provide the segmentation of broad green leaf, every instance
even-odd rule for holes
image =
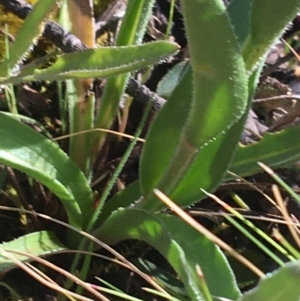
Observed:
[[[0,162],[24,172],[46,186],[55,194],[60,198],[67,212],[70,224],[79,228],[86,226],[92,214],[92,193],[85,177],[79,169],[59,147],[56,143],[43,136],[27,126],[0,112]]]
[[[190,57],[193,73],[193,99],[190,113],[184,128],[182,139],[182,144],[188,143],[184,146],[186,149],[193,148],[197,152],[217,136],[222,134],[238,121],[245,111],[247,103],[247,79],[244,64],[236,38],[225,8],[222,1],[213,1],[205,2],[197,0],[182,0],[182,9],[189,46]]]
[[[227,132],[216,139],[201,150],[188,171],[186,172],[181,181],[169,196],[174,201],[181,206],[187,206],[199,200],[205,196],[201,189],[208,191],[215,189],[222,179],[224,174],[230,163],[230,159],[233,154],[238,142],[246,117],[246,112],[244,117]],[[151,150],[146,148],[149,140],[157,143],[156,149],[158,154],[162,154],[161,147],[165,146],[164,153],[167,158],[172,155],[171,151],[177,147],[178,143],[174,138],[176,131],[180,132],[181,128],[180,120],[184,121],[187,111],[182,100],[183,107],[181,111],[182,115],[180,119],[174,119],[174,124],[178,120],[177,124],[173,125],[167,118],[165,121],[170,127],[169,131],[166,135],[169,139],[165,140],[165,144],[160,146],[160,131],[155,137],[151,137],[151,131],[147,139],[144,150],[144,154],[151,156]],[[150,179],[157,179],[158,176],[163,173],[168,161],[161,157],[153,159],[156,153],[152,153],[152,157],[151,166],[142,165],[141,172],[141,178],[143,174],[147,182],[143,183],[149,185],[149,190],[157,185],[157,182],[150,182]],[[148,200],[144,200],[136,204],[137,207],[141,207],[148,210],[155,211],[163,208],[164,206],[156,197],[152,197]],[[152,128],[159,127],[163,131],[167,131],[168,127],[162,127],[159,122],[164,122],[164,119],[157,120],[164,115],[159,115]],[[182,92],[192,90],[188,88],[190,82],[187,77],[186,86],[183,86]],[[167,105],[171,105],[170,99],[162,110],[167,109]],[[170,117],[177,116],[170,111]],[[179,100],[181,95],[176,93]],[[178,91],[181,85],[174,91]],[[149,150],[149,154],[145,153]],[[146,177],[150,177],[149,181]],[[141,187],[147,188],[145,185]],[[153,130],[153,135],[156,133]]]
[[[171,199],[175,200],[182,206],[191,204],[191,200],[199,200],[206,196],[200,189],[202,188],[207,191],[212,191],[219,185],[222,177],[220,179],[220,174],[224,174],[223,171],[229,167],[236,150],[236,147],[240,138],[243,127],[248,114],[249,108],[251,104],[251,99],[257,85],[261,69],[263,65],[263,64],[249,77],[248,82],[249,97],[248,106],[242,118],[225,133],[225,134],[218,137],[211,143],[206,146],[199,154],[193,165],[183,179],[174,192],[170,195]]]
[[[243,126],[247,102],[247,88],[246,73],[236,40],[225,9],[222,3],[215,1],[204,3],[196,0],[190,1],[182,1],[182,7],[189,44],[193,74],[189,71],[184,75],[182,80],[171,96],[167,103],[154,122],[149,132],[141,160],[141,186],[144,198],[137,206],[153,210],[159,209],[163,206],[155,201],[151,194],[153,188],[157,187],[172,198],[178,205],[188,205],[194,202],[203,195],[200,188],[209,190],[220,182],[229,164],[233,154]],[[202,27],[201,32],[196,28]],[[188,181],[192,179],[193,184]]]
[[[143,195],[147,195],[152,189],[156,187],[160,179],[163,175],[170,162],[170,160],[174,154],[179,144],[181,133],[189,112],[191,99],[192,99],[192,75],[191,68],[188,68],[185,73],[181,82],[176,88],[170,98],[163,107],[150,127],[143,150],[141,159],[140,176],[141,190]],[[157,200],[155,197],[155,201],[157,204]]]
[[[261,168],[257,164],[257,162],[262,162],[271,167],[277,167],[298,160],[300,156],[300,139],[296,139],[300,136],[300,127],[292,127],[276,133],[266,133],[260,141],[246,146],[240,144],[238,148],[230,169],[233,172],[241,176],[247,176],[261,171]]]
[[[300,261],[287,263],[284,267],[279,269],[271,274],[268,274],[265,278],[261,279],[257,286],[250,291],[245,293],[238,301],[256,301],[260,300],[277,301],[300,301],[300,288],[299,284],[300,280]]]
[[[225,168],[229,167],[236,150],[239,139],[250,108],[252,97],[255,91],[263,64],[261,64],[253,74],[248,78],[248,88],[249,94],[248,107],[240,120],[234,125],[225,134],[218,137],[200,152],[193,165],[180,184],[171,196],[171,199],[178,201],[180,205],[189,205],[193,199],[199,200],[205,197],[204,193],[200,190],[201,188],[207,191],[213,191],[219,185],[221,180],[220,176]]]
[[[213,191],[219,185],[223,178],[224,173],[230,165],[231,157],[234,153],[246,118],[246,112],[245,115],[232,127],[225,134],[220,136],[211,143],[206,146],[198,155],[193,164],[177,186],[170,194],[169,197],[180,206],[188,206],[200,200],[206,196],[201,189],[208,191]],[[135,207],[149,210],[153,212],[164,208],[164,205],[152,195],[148,199],[144,199],[137,203],[136,203]]]
[[[18,72],[17,64],[21,62],[25,55],[30,49],[35,42],[39,35],[43,32],[44,26],[43,21],[48,18],[50,13],[55,7],[58,0],[44,0],[42,1],[38,1],[34,6],[31,12],[25,20],[17,35],[15,40],[9,50],[9,57],[1,64],[0,69],[0,77],[5,77],[11,75],[7,73],[13,73]]]
[[[220,296],[235,300],[240,294],[232,271],[223,252],[213,243],[207,238],[202,235],[180,218],[170,215],[160,214],[159,218],[163,223],[170,234],[173,240],[175,240],[182,248],[186,257],[187,261],[192,268],[197,264],[201,267],[203,273],[211,294],[215,296]]]
[[[253,0],[251,15],[251,22],[250,20],[251,27],[250,34],[247,38],[243,46],[243,55],[246,65],[246,69],[251,72],[255,68],[269,48],[282,34],[286,25],[296,16],[300,9],[300,0],[279,0],[275,1],[269,0]]]
[[[182,206],[186,206],[202,199],[206,195],[202,192],[201,188],[207,191],[212,191],[219,185],[222,178],[219,174],[224,174],[224,168],[230,167],[230,157],[234,154],[249,108],[248,108],[242,118],[230,129],[225,134],[218,137],[200,152],[193,165],[183,178],[176,188],[173,193],[169,195],[176,203]],[[165,156],[172,155],[172,149],[175,149],[178,142],[172,139],[172,134],[174,135],[181,130],[180,120],[185,119],[188,112],[186,109],[181,111],[183,117],[173,124],[166,120],[171,127],[169,135],[170,139],[167,143],[169,147],[163,150],[171,152]],[[136,206],[153,211],[163,208],[162,202],[158,201],[156,197],[152,197],[150,201],[142,201],[136,204]],[[149,176],[150,178],[155,179],[155,175],[154,170],[159,171],[161,175],[168,162],[152,160],[152,165],[155,170],[149,169],[140,171],[145,173],[145,177]],[[248,106],[250,106],[250,101],[255,90],[263,63],[250,77],[248,81],[249,97],[249,102]],[[159,140],[153,140],[160,138],[158,134],[160,128],[166,129],[162,126],[164,121],[159,114],[152,128],[156,127],[157,132],[155,136],[150,138],[151,132],[148,137],[145,149],[149,140],[156,142],[157,148],[161,153]],[[184,95],[185,91],[191,91],[191,81],[187,78],[186,82],[182,81],[173,94],[179,96],[177,101]],[[173,102],[172,107],[170,99],[165,106],[167,110],[175,110],[174,106],[177,106],[177,102]],[[158,183],[151,182],[147,179],[147,183],[154,186]],[[180,90],[183,94],[179,94]],[[149,150],[149,155],[152,153]]]
[[[39,232],[31,233],[18,238],[12,241],[0,244],[0,273],[3,273],[17,266],[14,262],[2,255],[2,250],[6,251],[13,255],[17,259],[21,261],[32,261],[32,259],[27,256],[14,253],[8,251],[16,251],[29,253],[31,255],[39,257],[40,256],[50,255],[55,252],[64,250],[65,249],[60,243],[53,233],[46,231],[41,231]]]
[[[216,138],[213,142],[209,144],[201,151],[188,171],[180,183],[169,197],[181,206],[187,206],[205,197],[205,195],[202,191],[201,188],[207,191],[213,191],[219,185],[223,178],[225,172],[230,165],[231,159],[235,152],[241,133],[244,124],[246,119],[246,114],[224,134]]]
[[[39,70],[31,66],[23,68],[17,76],[6,78],[0,78],[0,84],[10,83],[17,84],[17,83],[40,80],[54,80],[77,79],[99,77],[107,77],[116,75],[121,73],[133,71],[166,58],[178,50],[178,46],[173,43],[162,41],[156,41],[137,46],[111,47],[107,47],[92,49],[66,54],[59,56],[53,65],[43,70]]]
[[[163,254],[178,274],[185,285],[186,290],[191,300],[203,300],[198,277],[195,267],[198,263],[202,269],[210,291],[212,295],[236,300],[240,295],[234,277],[225,257],[218,247],[179,218],[174,216],[169,216],[164,214],[154,215],[144,210],[127,208],[115,211],[105,222],[102,226],[92,234],[107,244],[114,244],[125,239],[139,239],[145,241],[154,247]]]

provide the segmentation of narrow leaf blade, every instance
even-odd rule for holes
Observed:
[[[228,13],[235,32],[240,45],[242,45],[245,40],[250,33],[250,24],[251,10],[252,2],[255,0],[246,0],[248,1],[240,0],[235,0],[231,1],[228,7]]]
[[[107,77],[116,75],[121,73],[133,71],[166,58],[174,53],[178,50],[178,46],[173,43],[162,41],[156,41],[137,46],[111,47],[107,47],[92,49],[66,54],[59,56],[55,63],[48,68],[41,70],[33,70],[31,67],[28,74],[26,68],[17,76],[6,79],[2,79],[3,84],[6,82],[19,83],[23,81],[44,80],[54,80],[77,79],[97,77]]]

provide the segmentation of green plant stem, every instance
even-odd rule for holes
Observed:
[[[261,230],[255,226],[252,222],[244,218],[245,217],[233,208],[225,204],[224,208],[240,220],[264,239],[281,253],[285,256],[290,260],[294,260],[294,258],[288,254],[284,248],[283,248]],[[239,228],[238,228],[241,232],[246,231],[248,236],[248,234],[252,237],[257,241],[249,232],[250,231],[244,230],[242,228],[240,225],[241,229]],[[231,221],[232,220],[236,223],[232,218],[224,214],[226,218]],[[221,204],[222,205],[223,201]]]
[[[151,109],[151,102],[149,102],[146,108],[135,135],[133,139],[125,153],[117,167],[103,194],[101,198],[100,199],[99,204],[94,213],[88,225],[87,232],[91,231],[95,223],[102,208],[110,193],[112,188],[121,172],[131,153],[133,149],[137,142],[137,139],[140,135],[143,129],[150,111]]]
[[[224,217],[241,232],[244,236],[248,238],[265,253],[271,258],[280,266],[284,266],[285,263],[269,249],[262,243],[257,239],[246,229],[242,226],[236,221],[231,217],[229,215],[223,214]]]
[[[213,299],[210,292],[205,279],[205,276],[202,271],[199,265],[196,266],[197,273],[199,277],[199,282],[201,287],[201,291],[205,299],[205,301],[213,301]]]
[[[21,300],[21,296],[10,286],[4,282],[0,282],[0,286],[4,287],[6,289],[10,292],[12,300]],[[1,295],[2,297],[2,294]]]
[[[168,24],[165,35],[165,38],[166,40],[169,39],[170,36],[173,23],[174,13],[175,4],[175,0],[171,0],[169,13]]]
[[[17,115],[18,114],[17,107],[16,99],[14,91],[14,88],[12,84],[8,84],[8,91],[6,87],[5,90],[5,94],[10,112]],[[8,62],[10,58],[10,45],[8,35],[9,35],[8,28],[7,24],[5,24],[5,57]],[[7,65],[7,75],[10,72],[9,65]]]
[[[279,185],[280,186],[287,191],[294,200],[300,205],[300,196],[288,185],[270,168],[263,164],[263,166],[260,164],[259,164],[263,169],[267,171],[267,172]],[[266,167],[262,167],[264,166],[266,166]]]
[[[114,184],[123,168],[129,157],[143,129],[150,111],[151,109],[151,102],[149,102],[146,108],[141,121],[138,127],[134,138],[131,142],[114,173],[107,186],[100,200],[98,205],[93,214],[87,227],[86,232],[90,233],[94,226],[97,220],[99,214],[103,206],[109,195]],[[88,273],[89,267],[90,256],[86,256],[84,261],[83,268],[81,271],[81,275],[83,280]],[[76,269],[80,258],[80,254],[77,254],[74,259],[71,270],[73,274]],[[81,241],[78,250],[82,250],[85,246],[87,242],[87,238],[85,236]],[[93,245],[91,242],[88,246],[88,250],[91,251],[93,247]],[[66,285],[70,288],[71,283],[69,280]]]
[[[274,236],[285,249],[293,256],[294,256],[294,258],[293,260],[289,259],[292,261],[295,261],[297,258],[298,260],[300,259],[300,255],[299,251],[294,248],[281,234],[276,228],[273,233]]]
[[[69,80],[69,84],[73,86],[74,85],[75,94],[70,95],[69,101],[70,129],[70,133],[78,133],[82,131],[86,131],[92,129],[94,124],[94,118],[95,96],[92,92],[87,96],[83,100],[82,98],[83,96],[78,94],[78,92],[82,87],[80,86],[81,82]],[[70,138],[70,142],[69,153],[70,157],[77,165],[80,168],[89,181],[91,179],[92,167],[90,152],[91,139],[92,133],[86,133],[83,135],[75,135]]]

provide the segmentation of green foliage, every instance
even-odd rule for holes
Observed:
[[[142,67],[164,58],[176,52],[177,46],[168,42],[160,41],[148,43],[140,46],[130,46],[117,48],[115,47],[108,47],[96,49],[91,49],[80,52],[72,53],[59,56],[53,65],[45,69],[40,70],[34,65],[22,68],[20,72],[17,76],[9,76],[8,74],[0,79],[1,84],[11,83],[16,84],[37,80],[57,80],[74,79],[94,77],[109,77],[117,74],[134,70]],[[146,56],[148,60],[144,60]]]
[[[258,142],[247,146],[240,145],[237,150],[237,152],[230,168],[230,171],[242,176],[250,175],[259,172],[260,168],[257,164],[259,160],[270,166],[278,167],[287,165],[292,162],[299,160],[299,141],[294,137],[298,137],[300,129],[299,127],[286,129],[276,133],[269,133],[265,134],[264,138]]]
[[[156,91],[159,95],[167,99],[169,98],[176,87],[179,83],[182,78],[182,76],[184,72],[189,65],[189,63],[185,61],[177,64],[169,71],[159,83],[157,88]]]
[[[177,203],[181,205],[189,205],[202,195],[200,187],[206,190],[212,190],[218,185],[227,168],[236,147],[239,135],[243,127],[243,122],[238,122],[245,114],[248,97],[247,93],[246,72],[236,39],[224,6],[217,2],[204,5],[197,1],[192,5],[183,1],[182,7],[189,44],[193,77],[188,71],[175,90],[150,130],[144,150],[141,165],[141,185],[144,196],[142,207],[153,210],[159,209],[162,205],[151,197],[151,190],[156,187],[166,193]],[[197,17],[199,10],[208,11],[209,19],[206,14]],[[158,141],[173,141],[164,145]],[[228,140],[235,140],[235,143],[227,144]],[[220,47],[220,43],[226,45],[225,49]],[[179,115],[182,119],[182,125],[178,120]],[[153,153],[154,144],[158,150]],[[155,161],[155,168],[149,173]],[[202,30],[198,30],[200,21]],[[174,129],[174,123],[179,123]],[[196,181],[197,185],[190,185]],[[212,33],[218,31],[218,35]]]
[[[245,295],[238,300],[240,301],[252,301],[261,300],[284,301],[282,300],[291,301],[295,301],[299,300],[300,296],[300,290],[298,286],[300,275],[300,264],[299,260],[294,262],[288,263],[283,267],[279,269],[273,273],[268,275],[258,283],[257,287],[249,292],[245,293]]]
[[[241,46],[242,44],[245,40],[249,34],[250,30],[250,25],[251,9],[253,1],[253,0],[244,1],[242,0],[232,0],[228,8],[228,12],[231,22],[233,25],[235,33],[237,37],[238,42],[239,42]]]
[[[240,295],[231,271],[223,253],[213,243],[193,229],[182,220],[177,217],[164,214],[154,215],[144,210],[127,208],[115,211],[100,228],[93,233],[95,236],[100,237],[105,242],[109,244],[114,244],[121,240],[128,238],[140,239],[146,241],[160,251],[166,258],[180,276],[186,288],[186,290],[191,300],[201,300],[202,295],[199,277],[196,272],[196,265],[200,265],[207,281],[210,292],[214,295],[236,300]],[[126,228],[118,226],[126,224]],[[111,232],[109,229],[115,229]]]
[[[129,1],[123,21],[116,41],[117,46],[140,44],[144,35],[151,13],[154,2],[153,0],[142,0],[138,1]],[[100,128],[110,128],[111,125],[116,115],[119,103],[125,90],[130,74],[126,73],[113,78],[108,79],[103,93],[99,115],[95,123],[95,127]],[[93,160],[97,155],[97,151],[102,144],[106,135],[104,133],[100,134],[94,135],[93,148],[96,152],[93,153]],[[139,49],[136,53],[128,53],[128,55],[133,55],[133,58],[140,54],[141,54],[141,57],[150,57],[151,49],[146,56],[142,55]],[[155,52],[155,47],[151,50]]]
[[[26,173],[30,176],[38,180],[46,186],[61,199],[66,209],[69,219],[70,224],[80,228],[86,225],[92,212],[92,193],[84,176],[77,167],[62,150],[60,150],[57,144],[11,117],[0,112],[0,133],[1,137],[0,144],[0,163],[13,167]]]
[[[87,223],[92,213],[91,191],[83,175],[70,159],[60,150],[56,144],[30,129],[18,121],[5,115],[1,116],[3,138],[1,148],[2,153],[1,162],[21,170],[43,183],[63,200],[71,224],[80,228]],[[26,45],[19,49],[12,47],[13,54],[1,65],[2,73],[1,84],[10,83],[19,83],[34,80],[51,80],[100,76],[110,76],[120,73],[133,70],[149,64],[168,56],[177,50],[177,46],[164,41],[145,44],[140,46],[116,47],[89,50],[59,56],[52,66],[39,71],[35,65],[26,66],[16,75],[10,75],[10,70],[16,68],[19,58],[23,57],[24,53],[29,47],[26,39]],[[27,24],[40,23],[46,12],[54,2],[52,0],[47,7],[36,5],[32,12],[28,17],[21,32],[26,31],[26,36],[32,44],[33,39],[39,32],[33,32],[32,36]],[[23,37],[18,34],[15,44],[22,43]],[[83,218],[81,214],[86,214],[87,218]]]
[[[45,231],[40,231],[23,236],[10,242],[2,243],[0,246],[0,271],[3,273],[15,267],[16,263],[10,259],[5,257],[5,253],[14,256],[16,260],[23,261],[33,261],[33,258],[29,256],[41,256],[56,252],[61,251],[65,249],[57,239],[53,233]],[[19,254],[14,252],[14,251],[19,252]]]
[[[243,55],[246,65],[247,71],[253,71],[268,49],[282,33],[290,20],[296,15],[300,8],[300,4],[298,0],[280,1],[276,1],[275,6],[273,1],[269,0],[259,1],[261,0],[252,0],[251,17],[249,34],[243,45]]]
[[[184,68],[174,68],[161,84],[168,80],[174,83],[162,93],[170,97],[156,117],[148,133],[141,160],[139,180],[126,188],[106,204],[97,221],[93,218],[92,195],[88,180],[71,159],[53,142],[23,125],[18,121],[4,115],[0,117],[0,162],[18,169],[44,184],[60,198],[67,212],[70,224],[88,231],[103,241],[112,244],[125,239],[132,238],[146,241],[159,250],[176,270],[190,300],[203,300],[207,294],[200,283],[195,264],[200,265],[211,295],[236,300],[265,300],[274,295],[274,300],[287,300],[279,293],[284,277],[290,280],[288,295],[291,301],[299,297],[298,289],[290,293],[297,285],[292,278],[298,276],[299,262],[289,265],[262,281],[255,290],[242,297],[226,258],[220,249],[178,218],[157,212],[165,207],[153,194],[153,188],[159,188],[180,206],[188,206],[202,199],[204,195],[201,189],[212,191],[223,181],[227,169],[246,175],[256,172],[256,161],[262,161],[275,166],[298,159],[298,144],[293,137],[298,136],[299,128],[289,129],[276,134],[268,135],[258,143],[244,147],[238,145],[262,65],[262,60],[269,47],[280,35],[287,23],[300,7],[300,0],[281,1],[257,0],[249,1],[250,14],[245,8],[241,14],[246,18],[241,18],[237,12],[242,2],[238,0],[233,1],[227,11],[222,0],[203,1],[199,0],[181,0],[181,4],[191,57],[189,64]],[[22,37],[17,36],[16,43],[22,45],[11,49],[11,56],[1,65],[1,84],[18,84],[25,81],[78,79],[96,77],[114,77],[108,81],[101,111],[94,125],[109,128],[114,118],[130,72],[163,59],[177,51],[177,45],[163,41],[137,45],[141,42],[154,1],[137,1],[131,0],[117,40],[117,47],[94,49],[59,56],[51,67],[40,70],[35,65],[25,66],[18,72],[11,73],[29,48],[28,38],[31,43],[41,31],[29,32],[27,25],[36,22],[40,24],[55,1],[46,1],[49,6],[41,8],[37,5],[26,21],[23,30],[28,40],[22,44]],[[28,241],[34,248],[34,255],[44,255],[44,248],[34,240],[37,235]],[[92,161],[105,135],[91,143],[90,156]],[[47,236],[39,238],[39,242],[52,240]],[[50,250],[57,250],[57,245],[50,245]],[[26,237],[18,239],[23,243]]]

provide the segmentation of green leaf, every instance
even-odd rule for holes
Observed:
[[[220,135],[238,121],[245,111],[247,104],[247,77],[242,56],[225,8],[221,1],[214,1],[204,2],[197,0],[182,0],[182,8],[189,45],[189,49],[191,57],[191,63],[193,71],[193,99],[190,113],[183,132],[184,137],[183,139],[189,146],[197,149],[197,151],[209,143],[218,135]]]
[[[217,138],[200,152],[193,164],[175,190],[171,193],[169,197],[181,206],[187,206],[205,197],[205,195],[202,191],[201,188],[207,191],[213,191],[219,185],[223,178],[225,172],[230,165],[231,159],[235,152],[236,148],[247,114],[245,112],[245,115],[223,135]]]
[[[0,162],[24,172],[46,186],[55,194],[60,198],[66,210],[71,225],[81,228],[87,225],[92,213],[92,193],[86,179],[81,171],[59,147],[58,145],[25,125],[0,112]]]
[[[9,73],[17,72],[17,70],[12,70],[17,67],[17,64],[21,62],[25,55],[30,49],[35,42],[38,37],[42,32],[44,28],[43,21],[48,18],[50,13],[55,7],[58,0],[44,0],[36,3],[30,13],[25,20],[17,35],[15,40],[9,50],[9,58],[2,63],[0,67],[0,77],[5,77],[10,75]]]
[[[12,241],[0,244],[0,272],[2,273],[6,272],[11,269],[16,267],[16,264],[12,261],[4,256],[2,250],[10,253],[17,259],[21,261],[33,261],[30,257],[24,255],[20,255],[9,251],[16,251],[29,253],[34,256],[40,256],[49,255],[58,251],[66,249],[60,244],[58,240],[52,232],[46,231],[41,231],[39,232],[31,233],[18,238]]]
[[[262,162],[271,167],[277,167],[298,160],[300,156],[300,147],[299,140],[295,137],[299,137],[300,133],[300,127],[292,127],[276,133],[266,133],[260,141],[247,146],[239,145],[230,169],[233,172],[241,176],[247,176],[258,172],[262,169],[257,164],[257,162]]]
[[[188,116],[192,94],[192,75],[191,68],[188,68],[185,73],[181,82],[176,88],[169,99],[159,113],[149,129],[141,157],[140,178],[141,189],[143,195],[147,195],[152,189],[156,187],[159,181],[169,164],[170,159],[174,155],[179,143],[182,130]],[[157,199],[154,200],[157,204]]]
[[[197,199],[198,201],[206,195],[199,189],[201,188],[207,191],[213,191],[220,183],[221,179],[219,175],[226,169],[229,167],[232,160],[232,155],[235,154],[236,147],[240,138],[241,134],[251,103],[250,101],[257,85],[261,69],[263,65],[261,65],[249,78],[248,82],[249,98],[248,107],[239,121],[228,130],[225,134],[218,137],[211,143],[206,146],[199,154],[193,165],[176,189],[171,195],[171,199],[178,201],[179,204],[183,206],[191,204],[191,201]]]
[[[180,82],[185,71],[188,66],[189,63],[186,61],[184,61],[177,64],[170,70],[168,72],[160,81],[157,87],[156,91],[160,96],[165,98],[169,98],[175,89],[176,87]]]
[[[137,258],[139,259],[134,260],[133,258],[132,263],[142,271],[146,273],[150,276],[155,278],[156,282],[164,289],[172,295],[172,296],[181,301],[189,301],[186,291],[182,282],[174,275],[157,265],[149,261],[142,258]]]
[[[136,44],[141,44],[151,15],[154,3],[154,0],[141,0],[137,2],[135,1],[129,1],[126,8],[126,12],[121,25],[117,38],[116,45],[119,46],[124,46]]]
[[[27,69],[25,66],[21,71],[21,73],[14,77],[4,78],[0,79],[1,84],[10,83],[17,84],[23,82],[42,80],[54,80],[77,79],[99,77],[107,77],[126,72],[133,71],[166,58],[178,50],[178,46],[173,43],[162,41],[156,41],[137,46],[111,47],[105,47],[96,49],[92,49],[66,54],[59,56],[53,65],[43,70],[38,70],[31,66]]]
[[[240,301],[256,301],[260,300],[277,301],[299,301],[300,297],[300,288],[299,284],[300,278],[300,261],[288,263],[283,267],[271,274],[268,274],[265,278],[261,279],[256,288],[244,294],[245,295],[238,300]]]
[[[232,24],[238,40],[240,44],[241,46],[245,40],[250,33],[250,19],[252,2],[255,0],[232,0],[229,5],[227,10]]]
[[[243,55],[246,65],[247,71],[253,71],[269,48],[282,34],[286,25],[290,22],[300,9],[300,0],[279,0],[275,1],[269,0],[253,0],[251,15],[251,22],[250,20],[251,28],[250,33],[243,46]]]
[[[87,96],[85,96],[83,91],[81,95],[76,93],[82,88],[82,82],[75,82],[72,80],[67,80],[66,83],[67,90],[65,98],[68,105],[68,110],[69,130],[70,134],[75,133],[85,132],[85,135],[75,135],[70,137],[69,147],[69,151],[68,153],[70,157],[83,172],[87,179],[91,180],[91,176],[93,165],[91,158],[91,139],[92,133],[87,132],[94,128],[94,120],[96,98],[94,92]]]
[[[225,257],[221,250],[205,237],[192,228],[178,217],[165,215],[165,214],[154,215],[144,210],[127,208],[115,211],[105,222],[102,226],[92,234],[107,244],[114,244],[125,239],[139,239],[145,241],[154,247],[163,254],[178,274],[185,285],[186,290],[191,300],[203,300],[198,276],[195,267],[198,263],[203,272],[211,294],[215,296],[218,296],[235,300],[240,296],[234,277]]]
[[[172,192],[169,197],[180,206],[187,206],[199,200],[205,196],[201,189],[208,191],[215,189],[222,179],[224,173],[230,164],[230,158],[233,154],[238,142],[247,114],[246,112],[242,119],[223,135],[220,136],[201,150],[190,168],[185,174],[181,181]],[[140,178],[144,180],[142,188],[150,189],[156,186],[159,177],[164,171],[168,162],[163,156],[157,156],[164,154],[166,158],[172,156],[172,149],[175,149],[179,142],[174,137],[177,131],[179,134],[182,127],[180,122],[185,120],[184,114],[188,112],[183,100],[182,102],[181,119],[177,119],[171,117],[176,115],[170,111],[170,116],[174,123],[167,119],[163,119],[164,115],[159,115],[152,128],[160,128],[160,132],[153,132],[154,137],[151,137],[152,132],[150,131],[147,141],[144,147],[144,152],[143,156],[152,156],[151,165],[142,165]],[[146,200],[136,203],[135,207],[140,207],[148,210],[155,211],[163,208],[165,206],[156,197],[152,197]],[[170,138],[166,140],[165,144],[161,144],[161,132],[169,130],[165,136]],[[156,145],[156,152],[151,152],[150,145],[148,147],[149,140]],[[170,99],[163,109],[169,109],[171,105]],[[178,100],[182,94],[177,93],[181,85],[179,85],[174,94],[178,95]],[[165,121],[171,128],[160,125]],[[191,91],[182,86],[182,92]],[[190,84],[188,77],[186,83]],[[168,148],[165,147],[167,144]]]
[[[179,205],[189,205],[204,195],[199,188],[212,189],[221,181],[233,155],[244,124],[247,108],[247,79],[242,57],[224,6],[219,1],[201,2],[196,0],[190,1],[182,0],[182,7],[189,44],[193,74],[188,70],[182,80],[171,96],[167,103],[154,122],[149,132],[143,152],[141,163],[141,187],[144,198],[135,206],[155,210],[161,209],[163,205],[157,202],[153,196],[152,189],[156,187],[168,195]]]
[[[249,96],[248,107],[239,121],[228,130],[225,134],[220,136],[201,151],[198,156],[193,165],[180,184],[171,196],[172,199],[178,200],[179,204],[184,205],[189,205],[191,201],[197,199],[198,201],[206,195],[199,189],[201,188],[207,191],[213,191],[220,183],[220,174],[224,169],[229,167],[232,160],[232,156],[235,152],[242,130],[250,108],[252,96],[255,91],[263,64],[248,78],[248,86]]]

